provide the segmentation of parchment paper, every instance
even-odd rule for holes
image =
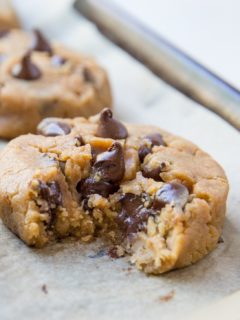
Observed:
[[[52,245],[40,250],[28,248],[23,243],[4,227],[0,224],[0,319],[112,319],[180,319],[216,301],[240,288],[240,216],[239,212],[240,164],[240,134],[216,116],[180,94],[156,78],[142,66],[103,38],[92,25],[82,19],[67,6],[69,1],[62,1],[57,11],[51,3],[56,4],[56,1],[34,1],[35,10],[39,15],[33,14],[27,5],[29,1],[21,1],[21,14],[26,9],[23,20],[27,26],[38,25],[52,38],[56,38],[77,49],[94,56],[107,68],[112,81],[115,100],[115,111],[119,118],[132,122],[152,123],[195,142],[220,162],[225,169],[231,186],[228,202],[227,216],[223,237],[224,243],[219,244],[218,248],[199,263],[187,268],[160,276],[147,276],[131,267],[124,259],[112,260],[106,256],[92,258],[100,248],[99,244],[83,245],[78,242],[68,241]],[[49,12],[45,15],[42,6],[47,4]],[[20,1],[15,1],[19,8]]]

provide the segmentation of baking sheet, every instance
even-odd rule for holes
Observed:
[[[141,65],[102,37],[93,26],[68,7],[69,1],[61,1],[56,17],[54,14],[56,1],[48,2],[48,13],[45,20],[27,12],[22,17],[28,26],[37,24],[51,37],[64,42],[68,45],[96,57],[108,70],[113,86],[115,101],[115,113],[120,119],[131,122],[142,122],[156,124],[167,130],[191,140],[199,145],[221,163],[225,169],[231,185],[228,203],[227,217],[223,237],[224,243],[219,244],[217,249],[200,262],[190,267],[160,276],[147,276],[131,267],[124,258],[113,260],[106,256],[94,257],[101,245],[97,243],[86,245],[70,240],[55,244],[40,250],[28,248],[1,224],[0,227],[0,318],[5,320],[17,317],[21,319],[124,319],[181,319],[233,292],[240,288],[239,272],[240,268],[240,217],[239,210],[240,200],[239,196],[240,176],[240,140],[239,133],[215,115],[180,94],[155,77]],[[43,12],[44,1],[34,0],[35,12]],[[21,0],[22,12],[27,1]],[[19,6],[20,0],[15,2]]]

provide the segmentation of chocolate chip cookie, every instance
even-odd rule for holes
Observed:
[[[192,264],[203,257],[216,247],[221,234],[225,213],[228,184],[227,179],[221,167],[207,154],[190,142],[166,132],[156,127],[121,123],[113,117],[111,110],[105,108],[101,113],[88,119],[83,118],[67,119],[51,118],[43,120],[38,127],[38,135],[25,135],[12,140],[0,154],[0,211],[3,222],[28,245],[41,247],[56,239],[72,236],[87,242],[99,237],[105,240],[109,250],[117,255],[128,255],[133,263],[143,272],[157,274]]]
[[[7,31],[7,29],[11,28],[15,28],[19,27],[19,22],[17,17],[12,7],[11,2],[10,0],[0,0],[0,36],[1,38],[1,34]]]
[[[35,30],[29,33],[19,30],[7,30],[0,35],[0,137],[7,138],[12,138],[25,133],[35,133],[37,125],[42,119],[50,116],[57,117],[65,117],[88,116],[95,114],[105,107],[111,107],[112,102],[110,89],[108,79],[105,71],[90,58],[85,57],[62,46],[48,42],[46,38],[39,30]]]

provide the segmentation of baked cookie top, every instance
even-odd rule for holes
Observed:
[[[215,247],[220,236],[224,219],[228,185],[223,169],[207,154],[190,142],[166,132],[156,127],[121,123],[113,118],[111,110],[105,108],[101,113],[88,119],[83,118],[67,119],[51,118],[43,120],[38,127],[38,135],[27,135],[19,137],[10,142],[0,155],[0,211],[4,223],[25,242],[29,245],[42,246],[51,240],[72,235],[86,242],[101,236],[117,257],[128,253],[131,260],[140,269],[148,273],[160,273],[196,262]]]
[[[110,107],[112,103],[110,88],[106,72],[92,59],[57,44],[49,43],[39,29],[29,33],[19,30],[7,30],[0,38],[0,137],[11,138],[24,133],[35,132],[37,124],[44,118],[49,116],[66,117],[89,116],[98,112],[104,107]]]

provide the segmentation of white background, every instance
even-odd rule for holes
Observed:
[[[180,48],[183,49],[191,55],[240,89],[240,0],[110,0],[126,10],[138,18],[154,30],[162,35]]]

